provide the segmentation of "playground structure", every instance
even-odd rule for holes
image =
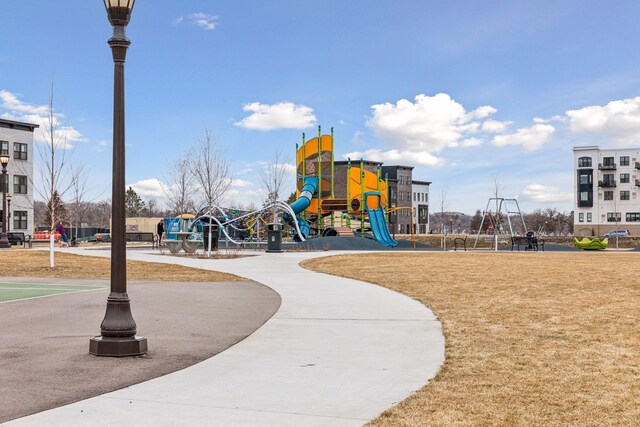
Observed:
[[[524,236],[528,233],[524,218],[520,210],[519,205],[516,199],[496,198],[489,198],[476,237],[473,248],[476,249],[482,231],[486,221],[489,224],[487,228],[493,232],[493,236],[492,249],[498,251],[499,235],[508,236],[512,241],[518,235],[514,230],[514,225],[512,221],[513,215],[521,221]],[[505,229],[505,222],[508,227],[508,233]],[[495,210],[492,208],[495,204]]]
[[[603,250],[607,248],[608,244],[608,237],[601,240],[597,237],[592,239],[585,237],[580,240],[574,237],[574,245],[578,248],[584,250]]]
[[[240,245],[253,242],[262,243],[269,221],[278,222],[279,218],[291,227],[292,241],[302,242],[310,238],[318,238],[330,236],[354,236],[374,239],[386,247],[394,247],[398,244],[390,235],[387,223],[388,213],[388,178],[383,179],[380,164],[373,167],[362,160],[358,163],[342,162],[337,168],[334,159],[334,143],[333,128],[330,135],[323,135],[318,126],[318,136],[307,140],[303,133],[301,145],[296,144],[296,200],[290,204],[279,201],[267,204],[256,210],[249,212],[234,211],[231,215],[219,206],[209,206],[194,214],[184,214],[177,217],[164,219],[165,237],[164,241],[170,252],[175,254],[183,250],[187,253],[193,253],[207,242],[206,252],[210,252],[212,239],[216,241],[219,234],[225,236],[225,242]]]

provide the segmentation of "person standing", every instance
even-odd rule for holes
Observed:
[[[157,235],[158,246],[159,248],[162,243],[162,240],[164,231],[164,227],[163,220],[160,220],[157,225]]]
[[[68,238],[66,234],[66,231],[63,225],[62,221],[60,221],[57,227],[57,231],[60,235],[60,237],[64,243],[67,243],[68,242]]]

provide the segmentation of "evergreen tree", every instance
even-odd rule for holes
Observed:
[[[45,224],[54,224],[54,227],[60,220],[64,223],[68,223],[68,214],[64,202],[62,201],[58,192],[54,191],[52,198],[48,201],[47,206],[47,210],[45,214]],[[55,217],[52,222],[51,212],[55,212]]]
[[[480,227],[482,220],[482,215],[480,210],[477,210],[474,216],[471,218],[470,227],[472,233],[477,233]]]
[[[129,187],[125,194],[125,199],[126,217],[135,217],[139,215],[145,208],[145,203],[132,187]]]

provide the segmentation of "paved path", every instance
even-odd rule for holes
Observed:
[[[17,420],[8,425],[23,426],[145,425],[164,426],[184,425],[195,426],[361,426],[424,385],[437,371],[444,360],[444,340],[439,323],[430,310],[414,300],[386,289],[361,282],[307,271],[297,265],[301,260],[328,254],[325,253],[296,253],[266,254],[229,260],[202,260],[159,256],[152,253],[132,250],[127,253],[130,259],[172,263],[233,273],[267,285],[282,295],[282,304],[278,312],[261,328],[245,340],[212,358],[184,370],[111,393]],[[109,251],[85,251],[89,255],[109,256]],[[138,324],[139,333],[144,334],[144,324]]]

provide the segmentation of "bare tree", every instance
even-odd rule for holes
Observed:
[[[440,231],[442,235],[442,246],[446,251],[446,239],[445,226],[447,218],[446,219],[447,201],[447,189],[446,187],[441,190],[440,205]]]
[[[230,163],[226,160],[222,148],[214,143],[211,133],[208,129],[205,129],[204,137],[198,138],[191,152],[191,166],[194,172],[195,181],[198,185],[201,198],[202,205],[209,207],[219,205],[222,201],[228,189],[230,181]]]
[[[177,158],[170,164],[169,175],[166,179],[168,186],[163,188],[167,201],[168,207],[173,214],[178,215],[194,209],[194,202],[193,198],[194,192],[194,183],[195,177],[192,168],[192,164],[187,154]]]
[[[41,181],[39,186],[34,185],[35,191],[46,201],[51,201],[55,193],[62,199],[71,186],[68,177],[68,168],[66,168],[69,155],[65,133],[61,127],[57,117],[54,113],[53,102],[54,98],[53,83],[49,99],[47,115],[42,127],[45,137],[45,142],[41,144],[36,144],[37,150],[42,164],[40,170],[40,175]],[[54,236],[57,218],[55,210],[56,203],[48,203],[51,233],[50,242],[50,267],[54,268]]]
[[[75,222],[75,237],[78,238],[78,228],[82,221],[88,207],[87,203],[85,199],[86,195],[87,172],[83,165],[71,169],[71,197],[72,199],[69,207],[71,211],[71,218],[72,226]]]
[[[264,165],[259,172],[259,177],[263,187],[267,195],[266,203],[274,203],[281,200],[283,187],[287,173],[287,165],[283,161],[283,155],[280,149],[277,149],[271,162]],[[272,211],[273,220],[277,222],[276,212],[277,210],[275,206]]]

